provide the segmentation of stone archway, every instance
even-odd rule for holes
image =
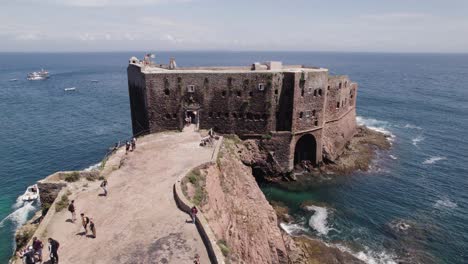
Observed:
[[[314,136],[310,134],[306,134],[302,136],[301,137],[296,143],[294,151],[294,165],[301,163],[303,161],[310,161],[313,166],[317,165],[317,144],[316,140]]]

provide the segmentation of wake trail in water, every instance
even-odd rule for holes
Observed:
[[[5,224],[9,224],[13,225],[15,230],[20,226],[27,222],[28,218],[29,215],[37,209],[33,202],[25,202],[21,205],[18,205],[18,206],[15,211],[14,211],[10,214],[0,221],[0,227],[7,225]],[[15,206],[17,206],[16,203]]]

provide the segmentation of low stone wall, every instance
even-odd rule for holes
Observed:
[[[206,247],[209,256],[212,263],[217,264],[224,264],[224,257],[222,253],[217,244],[217,240],[206,219],[200,209],[196,217],[196,225]],[[191,169],[186,172],[180,176],[174,185],[174,197],[179,208],[183,211],[189,214],[194,204],[188,200],[185,196],[182,191],[182,179],[193,169]],[[220,137],[215,147],[210,163],[215,164],[219,151],[223,141],[223,137]]]

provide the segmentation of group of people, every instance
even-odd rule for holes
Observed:
[[[87,235],[88,233],[88,226],[89,224],[89,228],[92,234],[91,237],[96,238],[96,228],[94,223],[92,219],[87,216],[85,216],[83,212],[82,214],[81,212],[80,217],[81,215],[82,225],[84,229],[84,233],[82,234]],[[68,206],[68,210],[71,214],[71,221],[74,222],[76,221],[76,209],[74,204],[74,200],[72,200]],[[106,193],[107,193],[106,189],[104,189]]]
[[[33,241],[31,246],[27,247],[24,249],[17,252],[17,256],[22,259],[23,264],[29,264],[42,263],[42,257],[43,259],[42,253],[43,245],[42,241],[37,238],[38,237],[33,237]],[[50,254],[50,263],[54,264],[58,263],[59,259],[58,254],[58,250],[60,245],[59,242],[51,238],[48,238],[48,247]]]
[[[134,151],[136,148],[136,139],[134,136],[129,142],[127,139],[125,146],[126,144],[126,153],[127,155],[128,151]]]

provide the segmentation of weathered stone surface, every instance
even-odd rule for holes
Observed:
[[[231,263],[288,263],[288,255],[282,239],[281,231],[278,226],[275,212],[264,196],[251,173],[251,169],[243,164],[239,159],[238,152],[239,148],[229,139],[225,139],[225,144],[221,151],[218,165],[213,165],[207,169],[206,182],[207,200],[201,209],[206,217],[218,240],[226,244],[227,248],[226,254]]]
[[[128,78],[133,130],[135,135],[171,130],[182,130],[185,117],[190,114],[202,130],[212,128],[218,133],[235,134],[243,138],[262,138],[262,146],[267,152],[269,157],[282,173],[293,170],[294,165],[306,160],[315,165],[321,165],[323,154],[330,160],[334,161],[343,150],[346,144],[356,131],[355,114],[355,104],[358,84],[352,83],[347,76],[329,76],[328,70],[321,68],[307,67],[299,65],[283,65],[279,64],[274,67],[258,67],[264,70],[253,70],[249,67],[198,67],[180,68],[169,70],[166,66],[144,65],[131,59],[128,69]],[[310,139],[305,143],[300,140],[305,137]]]

